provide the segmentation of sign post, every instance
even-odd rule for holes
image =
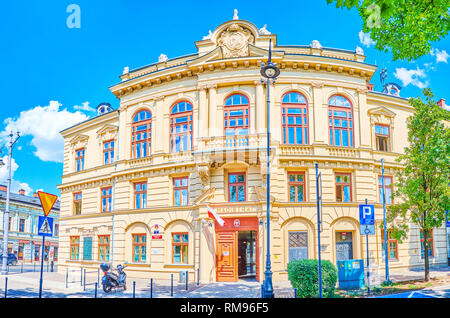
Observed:
[[[360,233],[366,235],[366,243],[367,265],[367,282],[368,292],[370,295],[370,282],[369,259],[369,248],[368,235],[375,235],[375,224],[374,205],[367,205],[367,198],[364,205],[359,205],[360,217]]]
[[[38,225],[38,235],[41,235],[43,237],[42,242],[42,251],[41,262],[40,277],[39,298],[43,297],[42,296],[43,271],[43,262],[45,254],[45,236],[53,236],[53,218],[48,217],[49,213],[57,199],[57,196],[52,194],[47,193],[38,191],[38,194],[45,216],[39,216]]]

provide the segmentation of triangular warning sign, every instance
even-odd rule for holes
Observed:
[[[38,195],[41,202],[42,207],[44,211],[45,216],[48,216],[49,213],[52,208],[58,197],[55,195],[39,191],[38,190]]]
[[[47,218],[45,218],[39,231],[39,233],[44,234],[50,234],[51,236],[52,232],[50,226],[48,222]]]

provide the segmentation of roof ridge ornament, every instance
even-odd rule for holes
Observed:
[[[321,49],[322,47],[319,41],[317,40],[313,40],[310,45],[310,47],[314,48],[315,49]]]
[[[166,62],[168,59],[167,55],[163,54],[161,54],[158,59],[158,62]]]
[[[238,10],[236,9],[234,9],[234,13],[233,20],[239,20],[238,14]]]
[[[260,29],[259,30],[259,34],[262,35],[270,35],[271,33],[271,32],[267,30],[267,24],[266,24]]]

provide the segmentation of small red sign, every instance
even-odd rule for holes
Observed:
[[[160,234],[158,235],[152,235],[152,239],[154,240],[158,240],[162,239],[162,235]]]

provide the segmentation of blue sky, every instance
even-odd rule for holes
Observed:
[[[3,144],[6,131],[18,127],[23,134],[16,145],[13,156],[14,164],[13,190],[21,187],[31,192],[41,189],[59,195],[56,185],[61,183],[62,167],[62,140],[58,131],[95,115],[91,110],[101,102],[110,102],[114,108],[118,107],[118,100],[109,90],[110,86],[118,82],[124,67],[128,65],[132,69],[156,62],[160,54],[164,53],[171,58],[196,52],[195,42],[224,22],[232,19],[234,8],[238,9],[240,19],[248,20],[260,28],[266,24],[269,31],[277,35],[278,45],[309,45],[312,40],[319,40],[322,46],[343,49],[353,50],[360,45],[367,56],[366,62],[388,68],[388,81],[398,82],[403,88],[401,95],[405,97],[415,97],[421,94],[421,87],[432,87],[436,99],[445,98],[450,105],[450,94],[448,89],[450,36],[439,42],[433,43],[433,53],[412,62],[393,62],[391,54],[377,51],[372,44],[362,41],[359,35],[362,28],[362,21],[355,10],[338,9],[333,5],[327,5],[326,0],[306,1],[301,0],[269,1],[159,1],[127,0],[92,1],[82,0],[31,0],[27,1],[8,1],[2,5],[0,20],[2,74],[1,85],[3,89],[2,104],[0,108],[1,130],[0,140]],[[69,28],[66,22],[71,12],[66,12],[69,4],[77,4],[81,10],[81,28]],[[372,79],[376,90],[381,90],[378,71]],[[6,166],[0,169],[0,182],[6,182]],[[7,155],[4,148],[2,156]]]

